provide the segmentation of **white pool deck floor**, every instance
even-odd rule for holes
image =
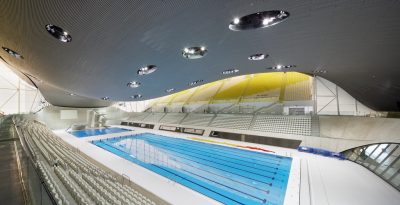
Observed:
[[[189,138],[191,137],[209,139],[220,142],[227,142],[238,145],[243,145],[254,146],[274,151],[277,155],[293,157],[293,160],[284,205],[374,205],[378,204],[383,205],[400,205],[400,192],[371,172],[365,168],[355,163],[345,160],[340,160],[317,155],[299,152],[293,149],[235,141],[165,131],[122,126],[113,126],[123,128],[132,129],[132,131],[80,138],[74,136],[63,130],[55,130],[54,133],[66,142],[80,151],[119,174],[128,176],[130,180],[145,189],[161,198],[171,204],[178,205],[216,205],[221,203],[144,168],[134,163],[105,150],[90,143],[90,141],[142,133],[147,132],[172,137]]]

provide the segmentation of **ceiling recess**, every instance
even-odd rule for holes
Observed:
[[[259,12],[251,14],[238,18],[233,19],[233,20],[229,25],[229,29],[235,31],[251,30],[252,29],[264,28],[272,26],[282,22],[288,18],[290,14],[286,11],[274,10],[270,10],[272,11],[267,11]]]
[[[157,70],[157,66],[155,65],[150,65],[143,67],[138,70],[137,73],[139,75],[147,75],[152,73]]]
[[[295,65],[277,65],[277,66],[266,68],[269,70],[279,70],[293,68],[297,66]]]
[[[256,61],[262,60],[268,57],[269,55],[258,53],[260,54],[254,54],[248,57],[249,60]]]
[[[127,86],[131,88],[138,88],[141,84],[141,83],[136,81],[132,81],[128,83],[127,82]]]
[[[57,26],[50,24],[49,24],[45,26],[45,27],[49,34],[56,38],[60,41],[64,43],[67,43],[72,41],[72,37],[71,36],[68,32],[61,28]]]
[[[140,94],[134,94],[136,95],[132,95],[131,98],[134,99],[138,99],[142,98],[142,95]]]
[[[190,82],[189,85],[192,86],[196,85],[204,81],[202,80],[197,80]]]
[[[2,47],[2,49],[8,53],[10,55],[18,59],[23,59],[23,56],[16,52],[6,47]]]
[[[182,55],[184,58],[191,59],[198,59],[203,57],[207,54],[208,50],[207,51],[206,47],[202,46],[203,47],[196,47],[184,48],[182,51]]]

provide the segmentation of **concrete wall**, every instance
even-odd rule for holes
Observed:
[[[343,116],[320,116],[320,137],[307,137],[305,140],[304,145],[323,148],[335,151],[340,151],[367,144],[383,142],[395,142],[400,143],[400,119],[390,118],[373,118],[365,117]]]
[[[32,116],[37,120],[43,122],[52,129],[65,129],[69,128],[73,124],[87,124],[87,114],[89,110],[93,110],[93,108],[75,108],[63,107],[49,106]],[[96,110],[101,113],[105,113],[107,119],[107,124],[120,124],[120,121],[128,117],[128,113],[117,108],[113,107],[108,107],[106,108],[96,108]],[[73,119],[61,119],[60,110],[77,110],[77,117]]]

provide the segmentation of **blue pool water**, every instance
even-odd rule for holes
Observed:
[[[92,143],[106,150],[133,162],[141,166],[225,204],[234,205],[283,205],[292,159],[288,157],[286,157],[240,149],[206,143],[190,140],[169,137],[148,133],[114,138],[103,140],[93,141]]]
[[[114,127],[110,127],[110,128],[89,129],[84,130],[70,131],[69,133],[75,136],[80,138],[92,136],[98,135],[102,135],[107,134],[125,132],[130,131],[132,130],[127,129]]]

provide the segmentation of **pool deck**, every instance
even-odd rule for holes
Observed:
[[[258,144],[227,140],[180,133],[123,126],[114,126],[117,127],[134,129],[134,131],[116,133],[82,138],[78,138],[62,130],[53,131],[58,136],[71,145],[100,163],[108,167],[118,173],[127,175],[133,182],[155,194],[169,203],[179,205],[214,205],[222,203],[216,201],[186,187],[150,171],[125,159],[111,153],[90,143],[90,141],[117,137],[148,132],[172,137],[185,138],[194,137],[199,138],[210,139],[221,142],[228,142],[233,144],[254,146],[274,151],[277,155],[293,157],[293,160],[284,205],[293,205],[297,204],[306,205],[372,205],[376,204],[397,205],[400,200],[400,193],[377,176],[366,169],[352,162],[339,160],[306,153],[298,152],[297,150]]]

